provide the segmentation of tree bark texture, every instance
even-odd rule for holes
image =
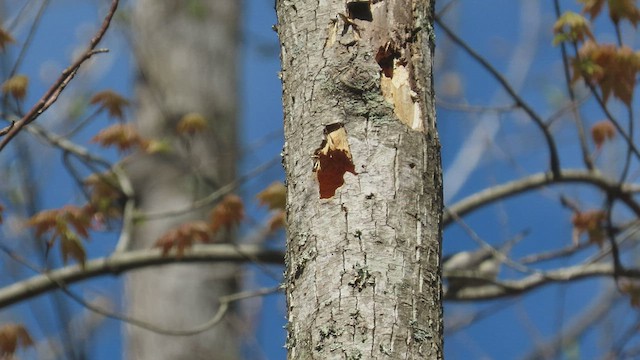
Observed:
[[[429,0],[391,0],[351,1],[280,0],[276,3],[281,50],[285,136],[284,159],[288,193],[287,217],[288,225],[286,292],[288,307],[288,346],[290,359],[442,359],[442,299],[440,269],[442,193],[440,147],[435,125],[435,112],[431,71],[433,48],[433,2]]]
[[[140,72],[136,86],[138,129],[143,136],[168,141],[171,147],[168,152],[149,155],[138,155],[128,160],[126,168],[134,186],[137,208],[144,213],[184,208],[199,197],[234,179],[236,161],[237,75],[240,3],[235,0],[169,1],[137,0],[132,16],[132,27],[135,53]],[[191,329],[209,320],[218,308],[218,297],[235,291],[238,267],[230,264],[191,265],[165,266],[133,273],[127,280],[128,312],[132,316],[169,329],[180,330]],[[238,338],[228,321],[223,321],[215,327],[198,335],[183,337],[166,336],[130,326],[126,337],[128,359],[238,359]],[[205,218],[209,208],[175,217],[145,220],[136,224],[131,249],[149,248],[167,231],[185,221]],[[186,114],[195,112],[203,116],[208,122],[208,131],[190,136],[178,135],[175,124]]]

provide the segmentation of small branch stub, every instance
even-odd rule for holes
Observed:
[[[344,184],[344,180],[343,176],[347,171],[357,176],[352,158],[347,139],[347,134],[343,123],[334,123],[325,126],[324,133],[324,138],[320,146],[314,153],[314,163],[313,170],[316,174],[319,186],[320,199],[330,198],[334,196],[337,189]]]

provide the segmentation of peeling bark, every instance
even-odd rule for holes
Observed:
[[[442,359],[442,323],[440,261],[442,195],[440,149],[436,128],[431,73],[433,47],[432,2],[427,0],[367,1],[296,1],[280,0],[276,3],[281,50],[285,136],[284,160],[287,178],[288,203],[287,208],[288,228],[287,257],[288,346],[290,359],[375,358]],[[328,142],[327,128],[340,123],[342,148],[346,147],[355,171],[341,171],[342,180],[332,194],[323,192],[323,183],[317,172],[320,142]],[[344,170],[344,151],[323,159],[320,169],[334,166]]]

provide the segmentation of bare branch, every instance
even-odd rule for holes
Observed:
[[[556,283],[573,281],[586,278],[597,277],[608,277],[613,276],[615,272],[614,265],[609,263],[599,263],[595,264],[578,265],[541,273],[535,273],[518,280],[493,281],[491,284],[469,288],[460,289],[455,294],[445,293],[444,300],[459,301],[465,301],[486,300],[500,298],[517,295],[530,291],[541,286]],[[640,278],[640,269],[624,269],[617,275],[621,277]],[[470,276],[465,276],[471,282],[481,280],[486,281],[487,279]],[[458,277],[462,278],[463,276],[456,275]]]
[[[566,257],[570,256],[581,250],[589,247],[594,244],[587,242],[582,242],[577,244],[571,244],[560,249],[556,249],[549,251],[540,253],[536,253],[528,255],[518,260],[521,264],[529,264]]]
[[[5,135],[12,129],[15,124],[15,123],[13,120],[9,125],[2,129],[0,129],[0,136],[4,136]]]
[[[496,69],[484,58],[476,52],[450,29],[436,16],[434,20],[442,29],[452,41],[458,45],[470,56],[489,72],[500,84],[503,88],[521,109],[528,115],[541,131],[547,143],[549,150],[551,172],[555,175],[559,175],[561,168],[557,148],[554,140],[548,127],[540,116],[520,97],[509,83],[500,72]]]
[[[443,216],[443,223],[445,227],[449,225],[454,220],[450,213],[454,213],[461,217],[485,205],[520,194],[527,191],[536,189],[553,184],[568,183],[582,183],[594,185],[615,198],[622,200],[636,215],[640,216],[640,206],[631,198],[631,194],[640,191],[640,186],[628,184],[621,185],[613,180],[609,179],[597,172],[592,172],[580,170],[561,170],[559,174],[556,176],[550,172],[536,174],[504,184],[489,188],[474,194],[448,207]]]
[[[119,0],[113,0],[110,8],[100,28],[96,34],[91,40],[84,54],[63,71],[61,75],[34,106],[25,114],[5,136],[0,143],[0,151],[5,148],[8,143],[27,125],[36,119],[48,108],[53,104],[64,89],[73,78],[81,66],[90,58],[97,53],[108,51],[104,49],[96,49],[96,47],[103,37],[109,27],[118,5]]]
[[[146,267],[169,264],[207,262],[247,262],[247,255],[264,263],[283,264],[284,260],[283,252],[265,249],[257,246],[243,245],[218,244],[214,245],[195,245],[191,251],[187,251],[180,259],[173,256],[163,256],[160,249],[148,249],[114,254],[113,256],[88,261],[84,268],[79,265],[71,265],[26,279],[0,289],[0,309],[22,301],[32,298],[52,290],[59,289],[61,284],[68,285],[88,279],[106,275],[118,275],[131,270]]]
[[[111,163],[104,159],[93,154],[87,149],[70,141],[65,137],[55,134],[36,124],[32,124],[26,130],[52,145],[57,147],[62,150],[70,153],[85,161],[95,163],[107,168],[111,168]]]
[[[190,329],[183,330],[169,329],[163,328],[157,325],[106,309],[97,304],[86,301],[83,297],[70,290],[65,283],[57,279],[48,276],[60,289],[66,295],[74,301],[89,310],[95,313],[111,319],[119,320],[138,327],[160,334],[172,336],[189,336],[201,333],[208,330],[222,321],[228,310],[231,302],[274,293],[280,290],[280,286],[236,293],[219,297],[219,307],[213,316],[205,322]],[[24,265],[34,270],[38,270],[33,265],[15,255],[10,252],[8,254]]]

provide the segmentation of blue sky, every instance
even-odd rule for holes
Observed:
[[[551,44],[554,17],[550,2],[489,0],[485,1],[460,1],[443,20],[512,81],[518,84],[519,93],[538,111],[545,116],[552,114],[564,91],[559,53]],[[523,354],[539,340],[550,337],[596,297],[606,281],[590,280],[571,285],[551,286],[514,300],[488,302],[477,305],[449,304],[445,306],[447,317],[460,316],[485,308],[500,307],[496,314],[448,338],[445,346],[447,359],[469,359],[474,358],[511,359]],[[496,115],[454,111],[446,107],[438,107],[438,122],[443,148],[444,170],[455,169],[457,157],[469,160],[469,156],[459,153],[477,126],[495,130],[495,139],[479,136],[481,156],[465,178],[445,178],[456,187],[445,185],[447,205],[489,186],[527,174],[546,170],[547,154],[542,139],[529,120],[519,112]],[[283,147],[277,36],[271,27],[276,21],[272,0],[245,0],[243,23],[242,113],[241,136],[245,148],[254,150],[246,153],[240,171],[245,172],[277,155]],[[491,243],[499,243],[526,229],[532,233],[514,249],[514,257],[568,245],[571,239],[570,212],[559,206],[556,192],[537,192],[510,200],[468,217],[466,221],[482,238]],[[61,0],[52,2],[44,16],[20,71],[32,75],[28,103],[33,103],[60,70],[67,64],[73,51],[84,44],[94,31],[104,8],[104,1]],[[440,89],[453,78],[461,83],[458,94],[438,99],[448,102],[487,106],[503,106],[513,103],[499,89],[494,79],[454,45],[449,45],[445,34],[437,30],[437,42],[444,61],[436,67],[435,85]],[[96,58],[103,70],[80,74],[50,114],[42,118],[43,123],[64,122],[60,116],[72,103],[72,99],[91,89],[110,88],[132,97],[132,59],[121,29],[113,28],[101,45],[112,51]],[[266,359],[284,359],[284,300],[282,296],[265,297],[256,336],[259,345],[248,347],[248,358],[258,358],[255,349],[259,348]],[[37,173],[56,189],[43,198],[40,207],[47,208],[78,200],[78,194],[68,176],[56,169],[59,153],[41,153]],[[46,322],[44,333],[36,331],[35,337],[55,334],[55,318],[47,298],[39,298],[31,304],[42,309],[34,315],[26,305],[13,306],[0,314],[0,320],[27,317],[27,324],[39,329],[37,321]],[[92,359],[117,359],[121,348],[120,323],[107,319],[90,351]],[[559,140],[563,164],[579,166],[570,123],[566,118],[553,129]],[[459,226],[452,226],[445,231],[444,254],[477,246]],[[102,293],[121,293],[121,283],[116,279],[100,279],[74,287],[88,297]],[[267,184],[284,178],[282,170],[276,166],[242,187],[243,196],[250,199]],[[580,199],[585,207],[596,206],[603,198],[584,186],[562,187],[563,192]],[[599,332],[593,331],[576,348],[581,359],[602,351]],[[89,244],[90,256],[100,256],[113,247],[114,234],[109,234]],[[100,120],[78,136],[77,141],[86,142],[107,119]],[[598,21],[599,37],[612,39],[612,30],[605,21]],[[603,118],[592,105],[588,105],[585,117],[591,124]],[[632,310],[621,305],[612,319],[625,319]],[[260,219],[267,215],[249,203],[251,216]],[[257,274],[254,281],[259,284],[273,284],[274,280]],[[630,29],[624,29],[628,38],[636,42]],[[511,270],[505,270],[506,276],[521,276]],[[567,262],[555,262],[545,266],[563,266]],[[516,45],[522,38],[532,43]],[[17,32],[24,35],[26,22]],[[72,304],[71,311],[78,311],[78,307]],[[614,110],[623,113],[618,105]],[[273,242],[281,245],[282,239]]]

